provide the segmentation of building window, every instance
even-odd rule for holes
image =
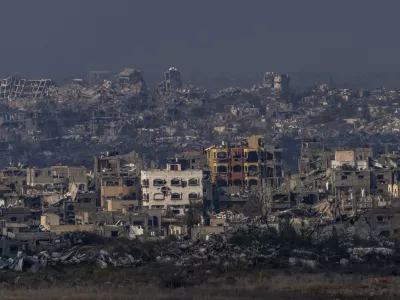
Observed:
[[[384,175],[378,175],[377,178],[379,180],[383,180],[384,179]]]
[[[147,200],[145,201],[149,200],[149,193],[143,193],[143,200]]]
[[[198,193],[190,193],[189,196],[189,200],[195,200],[199,199],[199,197]]]
[[[384,221],[384,217],[382,216],[377,216],[377,222],[379,223],[383,223]]]
[[[235,186],[241,186],[242,184],[242,180],[238,179],[235,179],[233,183],[234,183]]]
[[[179,170],[179,166],[176,164],[172,164],[174,165],[170,165],[170,169],[173,171],[175,171]]]
[[[347,178],[347,176],[341,176],[342,181],[343,180],[346,180]]]
[[[250,162],[258,162],[258,153],[255,151],[250,151],[252,152],[248,152],[247,157],[247,161]]]
[[[74,206],[72,205],[68,205],[67,208],[68,211],[73,211],[74,210]]]
[[[233,172],[236,173],[241,172],[242,171],[242,167],[240,165],[237,165],[233,166]]]
[[[123,181],[123,185],[124,187],[133,186],[135,185],[135,181],[130,179],[127,179]]]
[[[227,171],[227,167],[225,166],[218,166],[217,168],[217,172],[220,173],[226,173]]]
[[[171,180],[171,185],[174,186],[180,186],[181,184],[181,180],[177,178],[175,178]]]
[[[199,183],[198,179],[194,178],[190,178],[192,179],[189,179],[189,186],[198,186],[199,184]]]
[[[156,186],[160,186],[164,185],[164,180],[160,179],[154,179],[153,181],[153,185]]]
[[[217,179],[217,185],[220,187],[227,186],[227,181],[223,179],[219,179],[218,181]]]
[[[227,158],[227,153],[225,152],[218,152],[217,154],[217,158],[222,159]]]
[[[252,179],[248,181],[249,185],[252,186],[254,185],[255,187],[258,183],[258,181],[254,179]]]
[[[235,150],[233,158],[234,157],[236,159],[240,159],[242,156],[240,152],[236,152]]]
[[[16,217],[12,217],[10,218],[11,222],[16,222],[17,220],[17,218]]]
[[[174,200],[180,200],[181,198],[181,194],[179,193],[172,193],[171,195],[171,199]]]

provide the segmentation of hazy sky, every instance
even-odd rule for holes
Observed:
[[[280,71],[376,71],[397,70],[400,50],[399,23],[400,0],[344,0],[340,1],[316,0],[237,0],[92,0],[1,0],[0,76],[16,72],[30,76],[40,76],[59,77],[73,75],[89,69],[120,69],[124,67],[140,68],[144,71],[145,77],[162,78],[162,71],[169,66],[177,66],[185,74],[209,74],[214,77],[222,74],[263,72],[267,70]]]

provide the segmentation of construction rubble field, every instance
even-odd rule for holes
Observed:
[[[271,295],[270,299],[301,299],[302,295],[316,298],[323,297],[343,299],[357,297],[373,299],[378,296],[393,297],[398,295],[396,284],[400,270],[397,263],[400,258],[400,247],[396,242],[358,239],[333,229],[331,234],[324,237],[318,236],[308,229],[297,231],[288,223],[281,225],[279,230],[264,224],[249,223],[241,225],[224,233],[211,235],[205,240],[189,241],[168,240],[144,243],[139,241],[111,240],[84,233],[75,233],[64,237],[64,248],[36,253],[19,253],[15,259],[3,257],[0,262],[1,269],[0,278],[2,287],[3,299],[25,299],[27,292],[34,288],[32,299],[53,299],[51,295],[58,290],[65,295],[74,291],[74,297],[67,299],[94,299],[94,295],[102,295],[99,299],[161,299],[161,294],[169,295],[169,299],[237,299],[242,294],[241,299],[260,299],[264,295]],[[352,283],[338,289],[346,281]],[[150,295],[143,298],[143,294],[153,291]],[[118,286],[118,291],[110,293]],[[374,282],[374,288],[369,284]],[[51,289],[51,294],[45,292]],[[88,293],[92,288],[94,293]],[[135,290],[135,297],[131,294]]]

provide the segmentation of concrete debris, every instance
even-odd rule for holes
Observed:
[[[30,256],[22,252],[20,252],[15,260],[3,258],[0,259],[0,270],[13,270],[19,272],[23,272],[27,271],[35,273],[49,265],[55,266],[59,264],[64,265],[77,265],[84,264],[82,265],[92,264],[102,269],[109,267],[107,266],[120,267],[135,267],[143,264],[144,262],[141,257],[134,257],[128,253],[114,253],[110,254],[104,250],[100,250],[90,247],[86,247],[82,248],[78,247],[74,247],[62,253],[58,252],[54,252],[50,254],[46,251],[42,251],[38,255]]]

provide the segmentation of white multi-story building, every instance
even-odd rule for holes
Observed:
[[[190,204],[201,203],[203,199],[203,189],[202,180],[203,174],[202,170],[181,170],[181,165],[177,164],[175,165],[168,165],[167,170],[154,169],[143,171],[141,171],[142,196],[143,202],[143,207],[151,209],[160,208],[165,209],[169,208],[175,215],[184,214],[190,206]]]

